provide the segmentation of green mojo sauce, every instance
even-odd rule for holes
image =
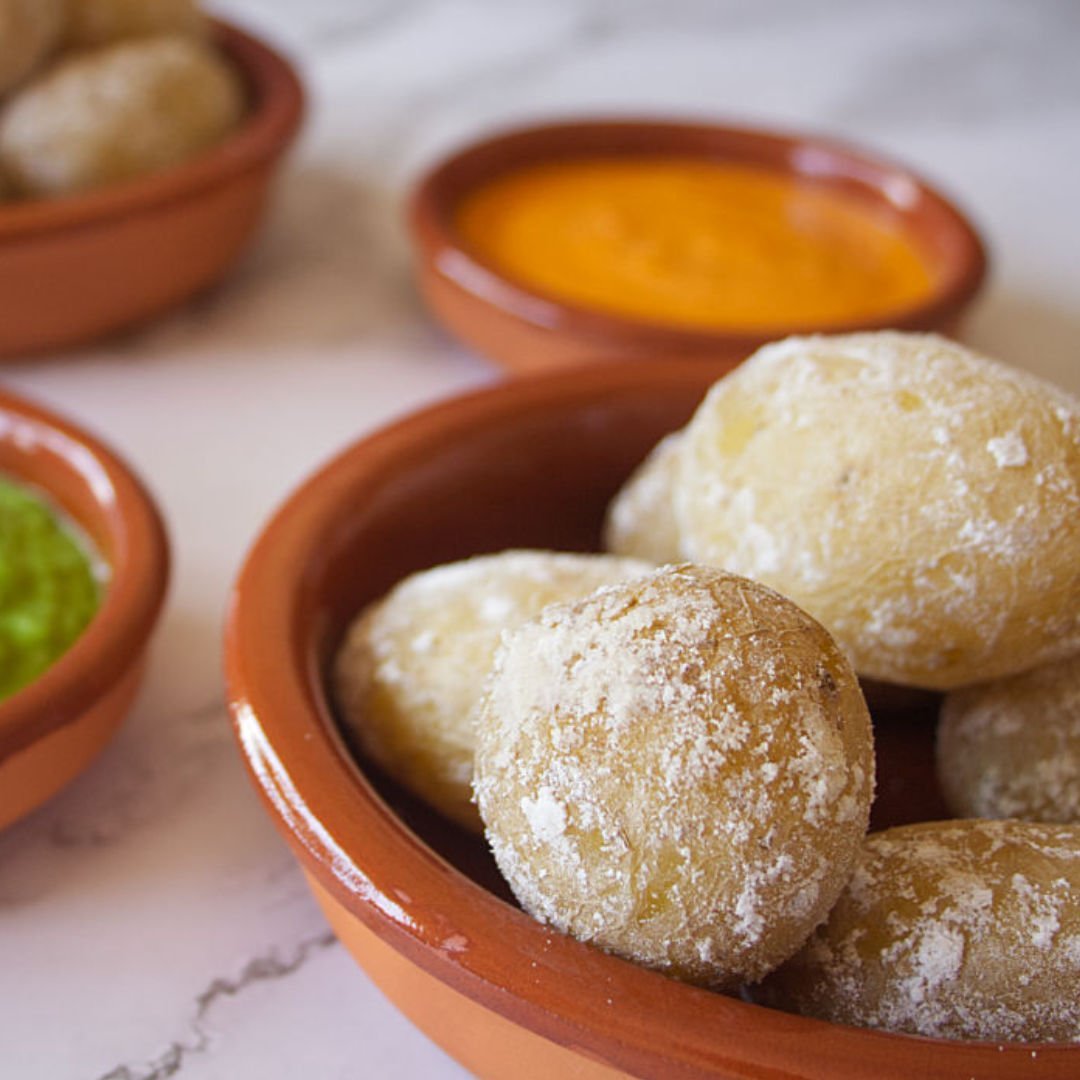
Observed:
[[[0,701],[11,695],[35,679],[70,647],[92,618],[99,605],[101,591],[90,553],[75,535],[65,527],[45,502],[27,489],[0,477]]]

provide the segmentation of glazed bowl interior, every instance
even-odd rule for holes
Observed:
[[[473,554],[517,546],[596,550],[606,502],[659,437],[685,423],[707,386],[707,375],[695,361],[659,361],[515,380],[413,415],[353,445],[297,491],[257,539],[238,581],[226,638],[230,699],[241,749],[269,811],[315,885],[354,919],[428,976],[532,1032],[616,1071],[639,1076],[706,1077],[1005,1076],[1020,1063],[1029,1075],[1063,1077],[1080,1066],[1080,1049],[1009,1047],[954,1043],[842,1027],[775,1011],[673,981],[555,933],[532,920],[514,905],[482,841],[441,820],[345,746],[327,690],[327,673],[346,626],[357,611],[410,571]],[[879,755],[887,766],[876,815],[878,826],[941,815],[931,760],[933,709],[917,716],[877,718]]]
[[[71,647],[35,680],[0,703],[0,762],[79,719],[130,675],[142,656],[163,602],[168,578],[169,556],[164,526],[152,498],[129,467],[107,446],[70,422],[26,400],[0,390],[0,474],[35,491],[80,528],[109,570],[99,610]]]
[[[513,369],[527,363],[513,354],[514,341],[504,323],[501,333],[485,329],[479,307],[467,312],[470,300],[544,333],[548,342],[562,334],[594,344],[594,359],[644,355],[694,355],[742,359],[760,345],[788,334],[846,332],[868,329],[954,330],[962,313],[982,285],[988,264],[984,246],[974,227],[951,201],[906,167],[856,147],[828,138],[721,125],[645,120],[590,120],[533,126],[504,132],[468,145],[434,166],[417,184],[411,200],[411,223],[421,265],[420,279],[434,309],[460,337],[474,338],[495,358]],[[761,329],[694,329],[602,312],[547,294],[503,272],[464,241],[454,221],[464,196],[499,175],[536,165],[583,158],[637,156],[696,159],[766,168],[812,187],[838,193],[897,225],[915,243],[933,282],[925,298],[875,317],[805,325],[794,321]]]

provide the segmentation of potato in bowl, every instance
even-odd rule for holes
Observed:
[[[404,418],[347,448],[289,498],[254,544],[236,586],[226,641],[230,700],[239,747],[272,819],[295,852],[332,926],[359,962],[410,1019],[477,1073],[544,1077],[556,1069],[588,1076],[954,1076],[961,1072],[1004,1077],[1023,1066],[1032,1076],[1064,1078],[1076,1072],[1079,1050],[1065,1046],[1004,1046],[957,1043],[864,1030],[788,1014],[688,985],[607,954],[537,923],[513,905],[484,845],[411,797],[369,761],[354,756],[344,739],[328,693],[330,665],[353,615],[411,572],[468,556],[522,546],[597,551],[608,502],[656,441],[686,423],[711,380],[699,363],[659,360],[517,380],[457,398]],[[879,828],[939,815],[941,802],[933,777],[933,713],[874,720],[882,787],[874,815]]]

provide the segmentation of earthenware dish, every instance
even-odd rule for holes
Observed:
[[[125,463],[97,439],[37,405],[0,390],[0,473],[37,490],[81,527],[110,568],[108,584],[98,611],[72,647],[32,683],[0,702],[0,828],[39,805],[81,772],[104,746],[124,716],[139,685],[149,641],[165,595],[169,562],[168,544],[162,522],[150,495]]]
[[[337,728],[325,685],[328,668],[350,617],[407,572],[468,555],[522,545],[575,549],[595,548],[605,504],[657,438],[685,422],[710,379],[699,362],[663,360],[514,379],[407,417],[351,446],[293,494],[255,542],[236,585],[227,632],[228,691],[239,745],[268,813],[291,846],[335,932],[387,995],[425,1032],[480,1077],[551,1078],[825,1078],[1064,1077],[1080,1074],[1080,1048],[964,1044],[870,1032],[792,1016],[681,984],[573,941],[533,921],[513,905],[481,840],[456,831],[349,752]],[[931,764],[932,715],[897,726],[881,719],[877,744],[890,765],[877,809],[878,825],[941,814]]]
[[[889,327],[908,330],[955,331],[961,315],[982,285],[987,267],[985,248],[975,229],[955,205],[906,168],[858,148],[816,136],[693,123],[622,120],[593,120],[519,128],[472,143],[439,162],[419,180],[412,194],[409,213],[418,282],[432,312],[456,337],[515,372],[600,361],[691,355],[720,368],[742,359],[766,341],[801,332],[842,332]],[[923,253],[936,284],[926,299],[900,312],[875,320],[851,321],[810,328],[793,323],[764,334],[685,330],[579,307],[513,281],[468,248],[455,229],[454,214],[464,194],[501,173],[532,164],[582,156],[640,154],[686,156],[764,166],[835,191],[883,211],[902,225]]]
[[[210,151],[178,167],[77,196],[0,204],[0,357],[10,357],[89,341],[161,313],[219,279],[245,250],[263,215],[271,181],[300,124],[304,100],[298,77],[287,61],[259,40],[226,23],[217,22],[214,31],[226,57],[238,68],[250,91],[250,111],[239,129]]]

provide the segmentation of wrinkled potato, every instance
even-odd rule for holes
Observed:
[[[1018,672],[1080,650],[1080,402],[1049,384],[936,336],[884,332],[831,337],[794,338],[765,347],[714,385],[686,429],[673,490],[680,541],[686,558],[721,566],[771,585],[818,618],[847,650],[860,674],[883,681],[943,690]]]
[[[763,1002],[833,1022],[937,1037],[1000,1041],[1079,1041],[1080,1033],[1080,826],[969,819],[902,826],[868,837],[856,872],[824,925],[817,930],[797,955],[770,977],[755,994]]]
[[[937,740],[938,778],[949,809],[960,817],[1017,818],[1037,821],[1080,824],[1080,654],[1022,674],[953,692],[943,702]]]
[[[487,836],[500,869],[525,911],[566,933],[678,978],[724,990],[761,977],[795,951],[826,914],[850,875],[867,823],[875,769],[868,713],[849,663],[822,627],[793,604],[765,587],[712,568],[680,565],[611,587],[578,602],[551,606],[504,639],[477,715],[476,795]]]
[[[681,544],[672,501],[672,487],[677,465],[677,456],[682,439],[681,431],[663,438],[629,478],[609,505],[604,526],[604,547],[615,554],[640,558],[659,564],[682,562]]]
[[[370,757],[412,791],[464,827],[480,832],[482,826],[471,797],[475,740],[472,715],[503,632],[534,616],[550,602],[581,597],[600,587],[649,570],[648,564],[609,556],[519,550],[478,557],[418,572],[401,581],[388,595],[361,614],[350,629],[335,663],[334,690],[344,725]]]
[[[200,42],[178,37],[156,37],[127,42],[65,58],[14,95],[0,114],[0,165],[17,193],[29,196],[55,196],[84,191],[173,166],[216,144],[239,123],[244,109],[244,92],[237,73],[213,48]]]

